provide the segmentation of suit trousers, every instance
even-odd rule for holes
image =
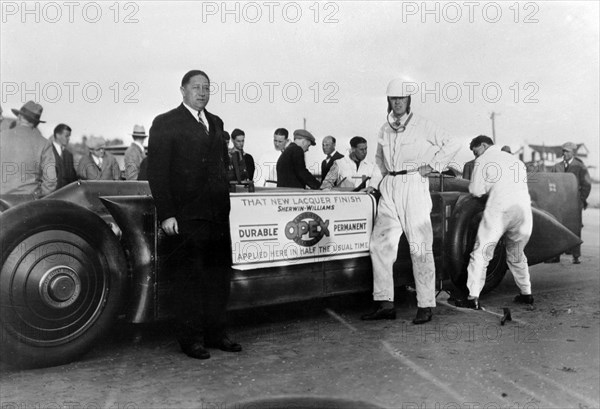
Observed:
[[[219,223],[203,220],[184,221],[178,223],[180,241],[176,256],[177,265],[174,290],[170,302],[178,322],[177,335],[180,340],[198,336],[200,326],[205,342],[217,341],[225,335],[226,317],[226,308],[230,292],[231,270],[231,240],[228,222]]]

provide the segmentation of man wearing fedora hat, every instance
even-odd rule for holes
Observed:
[[[78,176],[84,180],[120,180],[120,169],[116,158],[110,153],[105,151],[106,142],[104,138],[92,136],[87,139],[86,143],[90,154],[82,156],[79,162],[77,172]]]
[[[286,187],[303,188],[308,187],[315,190],[320,188],[320,182],[310,173],[306,167],[304,154],[308,151],[310,146],[317,145],[314,136],[309,132],[303,129],[294,130],[294,139],[283,152],[277,162],[276,168],[277,170],[277,187]]]
[[[143,126],[139,125],[134,125],[133,133],[130,135],[133,137],[133,141],[126,151],[124,156],[125,174],[125,180],[137,180],[140,170],[141,162],[146,156],[143,143],[147,135]]]
[[[1,174],[0,195],[9,194],[31,195],[36,199],[44,196],[55,190],[57,185],[55,158],[52,149],[52,143],[42,136],[36,126],[41,122],[42,106],[32,101],[27,101],[20,110],[12,109],[17,117],[17,125],[13,128],[0,132],[0,158]]]
[[[586,166],[580,159],[575,156],[578,148],[576,144],[572,142],[567,142],[562,145],[562,152],[563,160],[555,164],[550,170],[551,172],[564,173],[572,173],[576,177],[578,184],[578,191],[580,202],[579,212],[580,220],[582,220],[582,211],[587,208],[587,199],[591,190],[591,179]],[[571,249],[574,264],[580,264],[581,246],[579,245]],[[560,255],[555,258],[548,261],[553,262],[560,262]],[[578,230],[578,236],[581,237],[581,229]]]

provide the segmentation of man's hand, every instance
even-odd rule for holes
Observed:
[[[177,221],[175,217],[171,217],[166,219],[161,222],[161,227],[165,232],[168,236],[179,234]]]
[[[367,188],[360,190],[365,192],[367,192],[365,193],[371,194],[376,191],[376,188],[372,187],[373,186],[370,186],[366,187]]]
[[[429,165],[423,165],[418,168],[418,171],[422,177],[428,176],[433,170],[433,168]]]

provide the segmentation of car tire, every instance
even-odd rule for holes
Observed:
[[[9,364],[25,368],[54,366],[71,362],[87,352],[100,337],[106,334],[116,319],[125,292],[127,272],[125,257],[118,241],[106,223],[96,214],[73,203],[56,200],[39,200],[10,208],[0,214],[0,267],[0,296],[2,303],[0,322],[2,337],[0,344],[0,358]]]
[[[453,212],[448,245],[450,279],[457,288],[465,294],[468,294],[467,284],[467,269],[479,226],[485,206],[485,199],[478,198],[471,196],[466,196],[460,199]],[[488,293],[498,286],[504,277],[508,268],[506,260],[506,251],[503,237],[495,247],[494,255],[487,268],[486,279],[482,294]]]

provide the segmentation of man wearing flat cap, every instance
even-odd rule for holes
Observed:
[[[283,187],[304,188],[307,186],[311,189],[320,189],[320,182],[310,173],[306,167],[304,154],[308,151],[310,146],[317,145],[314,136],[309,132],[303,129],[299,129],[293,132],[294,139],[283,152],[278,160],[276,167],[277,171],[277,187]]]
[[[148,135],[147,135],[143,126],[139,125],[134,125],[133,133],[131,134],[133,141],[131,145],[127,149],[124,156],[125,176],[125,180],[138,180],[141,164],[144,158],[146,157],[144,145],[144,141]]]
[[[78,176],[83,180],[120,180],[120,169],[116,158],[110,153],[105,151],[106,142],[104,138],[92,136],[88,138],[86,143],[90,154],[82,156],[79,162],[77,172]]]
[[[562,145],[563,160],[554,165],[550,172],[565,173],[570,173],[574,174],[578,182],[578,188],[580,203],[579,209],[580,213],[587,208],[587,199],[591,190],[591,179],[586,166],[579,158],[575,157],[578,146],[572,142],[567,142]],[[579,245],[572,249],[573,263],[576,264],[580,264],[581,246]],[[561,259],[559,258],[551,260],[557,262]],[[580,238],[581,234],[581,230],[579,230],[578,235]]]
[[[0,132],[0,158],[1,174],[0,195],[9,194],[32,195],[33,198],[40,198],[54,191],[57,185],[56,164],[51,142],[42,136],[37,127],[39,123],[44,122],[40,119],[43,110],[42,106],[32,101],[27,101],[20,110],[12,109],[13,113],[17,116],[17,125],[13,128]]]

